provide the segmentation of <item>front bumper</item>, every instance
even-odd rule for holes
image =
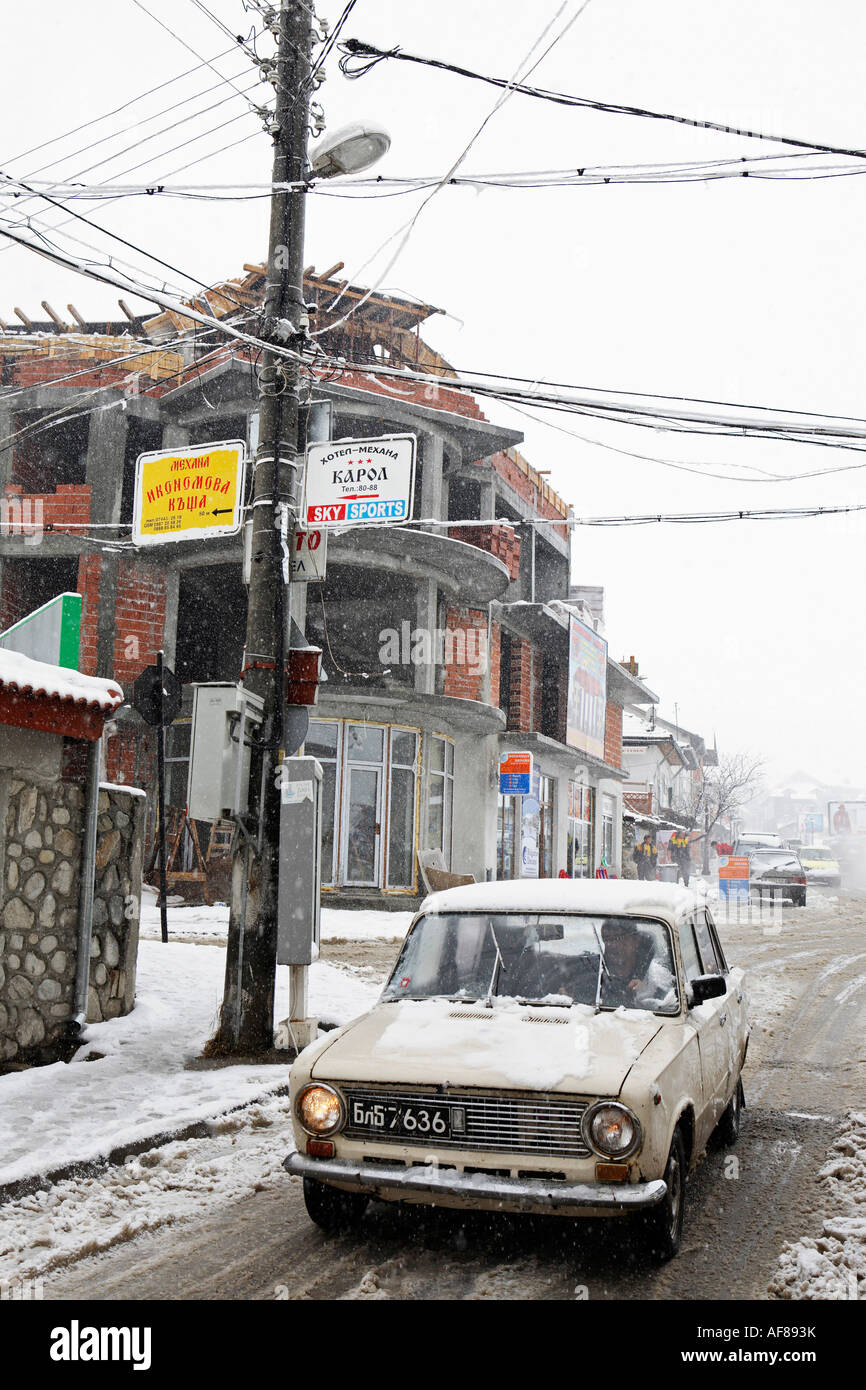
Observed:
[[[283,1166],[289,1173],[365,1192],[372,1196],[383,1190],[408,1200],[464,1199],[467,1203],[495,1203],[504,1209],[517,1211],[567,1207],[595,1210],[611,1214],[642,1210],[657,1204],[666,1194],[666,1183],[661,1179],[635,1184],[616,1184],[552,1182],[541,1178],[514,1178],[476,1172],[465,1173],[453,1168],[430,1165],[373,1164],[341,1159],[316,1159],[294,1151],[284,1161]]]

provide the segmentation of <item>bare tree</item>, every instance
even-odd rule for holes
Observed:
[[[702,834],[696,838],[703,840],[703,873],[709,871],[709,850],[711,837],[716,825],[730,816],[756,797],[761,787],[765,764],[763,758],[748,752],[737,752],[719,758],[718,765],[703,768],[702,785],[694,790],[689,810],[696,824],[703,824]]]

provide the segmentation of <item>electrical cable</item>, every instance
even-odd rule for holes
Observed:
[[[233,47],[216,54],[211,60],[205,59],[176,76],[148,89],[123,103],[119,106],[72,129],[10,157],[11,163],[26,158],[81,131],[119,114],[133,105],[191,75],[202,67],[217,61],[231,52],[235,51]]]
[[[489,123],[511,96],[518,74],[525,66],[568,6],[565,0],[553,17],[544,27],[529,51],[519,63],[512,80],[505,84],[506,89],[489,112],[444,176],[430,192],[407,223],[389,236],[379,249],[367,258],[361,270],[394,240],[400,238],[397,247],[377,281],[365,294],[343,317],[330,326],[331,331],[348,321],[379,288],[406,246],[422,213],[439,191],[455,174]],[[526,76],[530,75],[562,40],[590,4],[592,0],[585,0],[561,31],[548,45],[525,72]],[[311,336],[316,337],[323,330],[319,330]],[[339,301],[339,294],[334,303]]]
[[[533,87],[501,78],[489,76],[442,61],[404,52],[399,47],[383,50],[359,40],[347,40],[340,47],[344,55],[339,64],[344,75],[350,78],[363,76],[380,61],[389,58],[435,68],[500,88],[507,88],[523,95],[566,106],[677,123],[758,140],[770,141],[808,150],[866,159],[866,150],[741,128],[712,121],[663,112],[620,103],[614,103]],[[371,57],[375,61],[352,68],[352,58]]]

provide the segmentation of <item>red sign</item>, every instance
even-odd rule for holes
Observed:
[[[747,856],[732,856],[723,861],[719,861],[718,875],[720,879],[749,879],[749,860]]]

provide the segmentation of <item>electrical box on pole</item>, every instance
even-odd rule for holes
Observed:
[[[263,700],[234,683],[194,683],[193,688],[193,705],[187,793],[188,814],[191,818],[214,821],[247,811],[251,740],[262,723]]]

